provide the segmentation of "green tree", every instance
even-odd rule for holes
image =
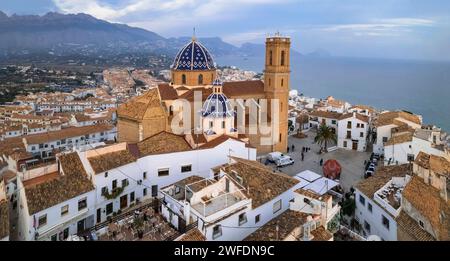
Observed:
[[[331,142],[337,143],[337,138],[336,134],[331,130],[333,129],[329,127],[324,124],[323,124],[319,126],[316,137],[314,138],[314,142],[318,144],[322,147],[323,144],[324,146],[325,151],[328,147],[328,143]]]

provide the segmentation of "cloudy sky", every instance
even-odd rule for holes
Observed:
[[[293,38],[294,48],[305,53],[320,49],[324,49],[337,56],[441,60],[450,60],[450,1],[446,0],[277,0],[15,0],[13,1],[0,1],[0,10],[8,14],[44,14],[49,11],[56,11],[64,13],[88,13],[98,18],[144,28],[158,33],[166,37],[189,36],[192,30],[195,26],[199,37],[218,36],[231,43],[237,45],[247,42],[262,43],[266,34],[278,31]]]

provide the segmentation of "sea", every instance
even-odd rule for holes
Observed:
[[[405,110],[423,116],[424,124],[433,124],[450,133],[450,62],[395,60],[363,58],[298,56],[291,57],[291,89],[295,89],[306,96],[318,98],[324,98],[330,96],[347,101],[352,104],[361,104],[373,106],[378,109],[395,110]],[[264,57],[221,56],[214,58],[219,66],[235,66],[241,69],[262,72],[264,65]]]

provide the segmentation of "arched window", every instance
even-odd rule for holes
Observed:
[[[285,64],[285,51],[283,51],[285,50],[281,51],[281,66],[284,66]]]
[[[201,85],[203,84],[203,76],[201,73],[198,77],[198,84]]]
[[[186,84],[186,76],[184,73],[182,76],[182,84]]]
[[[274,52],[270,51],[269,58],[269,65],[272,65],[273,61],[273,53]]]

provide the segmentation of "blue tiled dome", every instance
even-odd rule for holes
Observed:
[[[216,69],[213,59],[208,50],[200,43],[193,38],[192,41],[186,45],[181,49],[177,55],[171,68],[175,70],[192,70],[196,71],[207,70],[212,70]]]
[[[235,116],[235,113],[229,101],[226,96],[222,93],[219,93],[215,92],[211,94],[210,94],[206,100],[205,101],[202,110],[202,116],[205,117],[231,117]],[[222,86],[222,84],[219,80],[215,80],[213,83],[214,86]]]

